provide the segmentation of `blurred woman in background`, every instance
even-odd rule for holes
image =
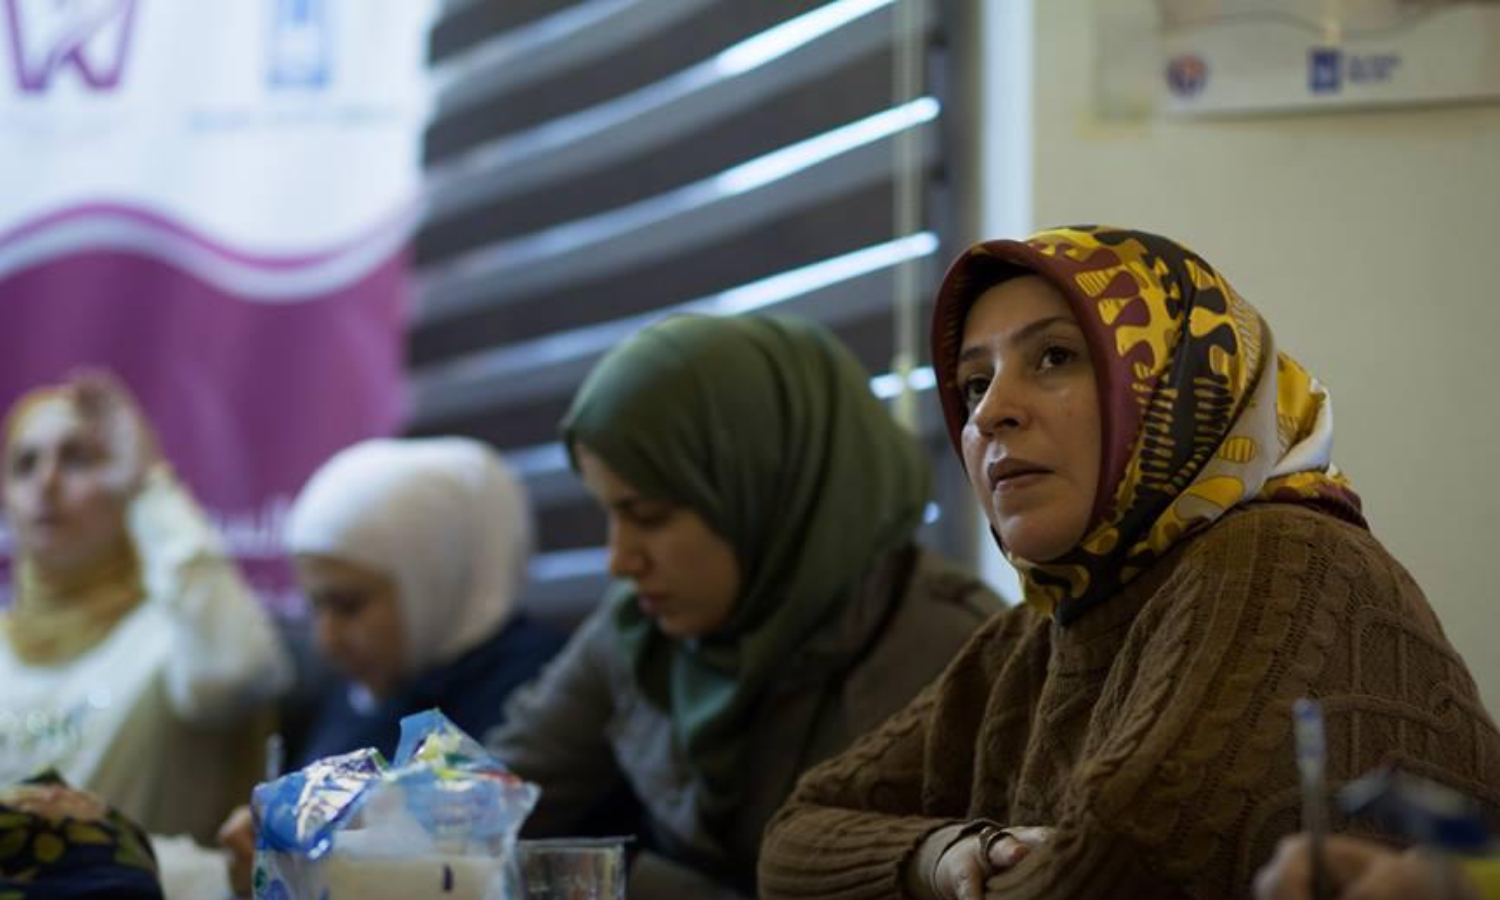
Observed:
[[[506,699],[513,689],[531,678],[564,644],[562,634],[520,612],[518,605],[533,547],[531,512],[523,484],[493,448],[465,437],[373,440],[354,445],[333,456],[311,478],[294,503],[285,533],[301,589],[312,604],[317,661],[288,713],[287,750],[294,769],[326,756],[372,747],[393,758],[402,717],[435,707],[476,737],[503,720]],[[249,809],[241,809],[225,824],[220,840],[231,853],[230,881],[239,894],[248,894],[255,837]],[[332,667],[333,678],[318,671]]]
[[[292,507],[286,538],[300,586],[312,605],[316,651],[339,677],[319,685],[306,734],[292,736],[289,756],[294,767],[334,754],[372,746],[391,759],[399,736],[399,720],[408,714],[435,707],[476,737],[499,722],[510,690],[530,679],[563,644],[563,635],[519,612],[518,605],[533,547],[531,512],[523,484],[492,448],[467,437],[368,440],[337,453],[312,476]]]
[[[633,899],[752,895],[761,830],[801,773],[875,726],[935,677],[972,632],[1001,606],[983,585],[912,543],[928,503],[929,477],[925,455],[870,393],[867,374],[831,333],[808,323],[782,319],[674,317],[645,329],[602,360],[582,385],[561,427],[572,462],[608,519],[609,570],[616,583],[552,666],[513,698],[506,724],[491,735],[491,748],[519,774],[542,787],[541,801],[524,828],[530,837],[594,833],[620,827],[615,804],[622,796],[643,804],[641,844],[627,891]]]
[[[42,769],[54,767],[71,783],[95,793],[155,834],[189,833],[205,840],[258,776],[265,721],[255,714],[291,681],[291,669],[267,615],[262,611],[203,514],[163,459],[150,426],[123,385],[94,374],[27,394],[10,412],[3,431],[3,507],[14,541],[14,606],[0,618],[0,784],[20,780]]]

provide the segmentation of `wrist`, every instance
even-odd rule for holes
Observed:
[[[943,855],[965,832],[964,823],[955,823],[940,827],[926,833],[913,849],[905,862],[902,878],[905,894],[915,900],[938,900],[934,878],[937,864]]]
[[[944,897],[939,883],[940,869],[946,855],[971,839],[978,841],[980,851],[985,852],[997,841],[1006,836],[1006,832],[997,824],[987,819],[951,824],[932,832],[923,840],[914,859],[908,869],[908,892],[918,900],[940,900]]]

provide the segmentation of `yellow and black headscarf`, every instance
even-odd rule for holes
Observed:
[[[1331,461],[1332,417],[1328,392],[1294,360],[1277,350],[1266,322],[1207,261],[1172,240],[1143,232],[1098,226],[1074,226],[1039,232],[1024,241],[991,241],[973,246],[953,264],[940,287],[934,315],[932,353],[945,420],[956,450],[968,415],[955,377],[964,321],[976,298],[990,287],[1017,275],[1036,274],[1048,280],[1064,294],[1089,346],[1097,381],[1103,435],[1099,486],[1090,523],[1080,544],[1055,560],[1040,563],[1011,557],[1022,577],[1026,602],[1053,613],[1063,625],[1110,597],[1183,539],[1209,526],[1231,508],[1253,502],[1286,502],[1311,506],[1364,528],[1359,499]]]

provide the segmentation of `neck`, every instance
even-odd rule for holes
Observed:
[[[133,545],[127,536],[122,534],[108,545],[87,558],[65,562],[50,560],[40,555],[23,555],[23,566],[29,570],[30,587],[37,593],[55,596],[75,594],[114,583],[134,583],[138,578],[138,562]]]

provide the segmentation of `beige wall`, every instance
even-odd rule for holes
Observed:
[[[1093,111],[1094,75],[1103,44],[1091,0],[1029,0],[1032,34],[1030,221],[1039,224],[1099,222],[1152,229],[1183,240],[1218,266],[1267,317],[1281,344],[1331,387],[1336,415],[1336,458],[1362,494],[1374,531],[1421,583],[1478,680],[1492,712],[1500,709],[1500,364],[1500,105],[1206,121],[1102,118]],[[1150,1],[1107,0],[1112,20],[1150,14]]]

